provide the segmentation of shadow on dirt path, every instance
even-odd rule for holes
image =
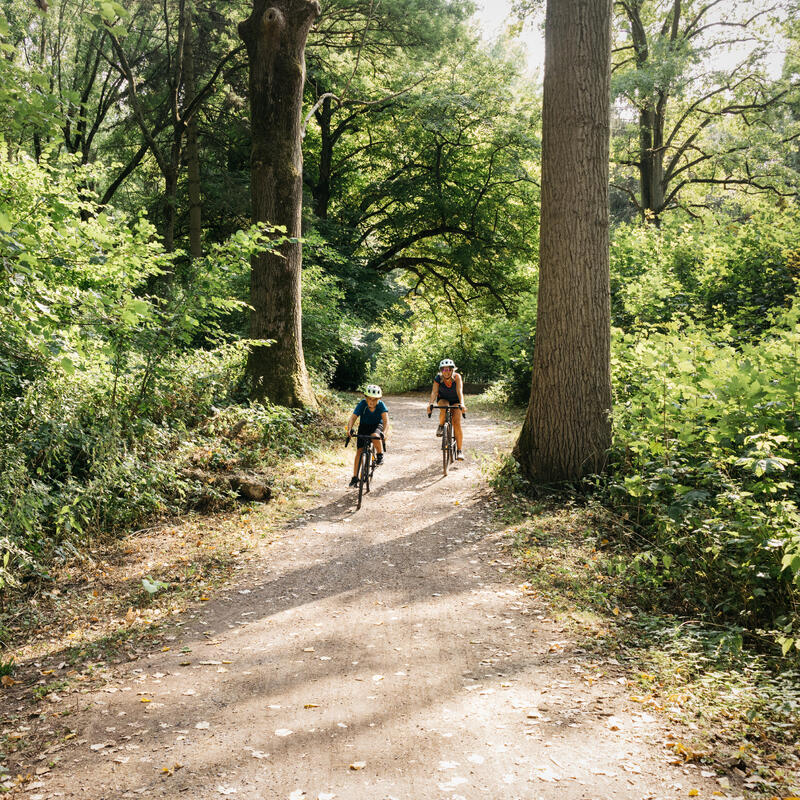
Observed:
[[[86,706],[71,719],[76,737],[45,755],[46,770],[22,794],[34,800],[58,798],[250,798],[372,800],[516,800],[542,798],[675,798],[695,789],[705,798],[718,788],[689,767],[670,766],[661,742],[664,724],[628,701],[619,665],[582,651],[514,577],[495,526],[475,455],[510,446],[511,427],[486,416],[469,417],[465,427],[467,460],[442,479],[438,443],[424,413],[424,398],[405,396],[387,400],[395,429],[387,457],[361,510],[355,513],[347,474],[286,530],[262,562],[176,627],[170,651],[153,653],[122,667],[107,686],[82,696]]]

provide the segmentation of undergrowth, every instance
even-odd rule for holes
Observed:
[[[581,647],[614,653],[625,662],[638,683],[630,698],[684,726],[692,741],[681,745],[680,758],[722,765],[754,797],[784,797],[798,793],[800,786],[800,672],[797,660],[783,656],[773,637],[731,624],[719,624],[707,618],[675,613],[669,606],[669,593],[660,594],[637,577],[638,564],[634,556],[642,541],[629,538],[630,522],[602,505],[597,496],[572,490],[537,492],[523,479],[511,458],[495,462],[490,477],[500,504],[498,513],[531,590],[545,600],[553,610],[577,630]]]

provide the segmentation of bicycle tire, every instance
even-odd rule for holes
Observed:
[[[365,468],[366,462],[365,457],[367,448],[365,447],[361,457],[361,463],[359,467],[359,472],[358,495],[356,510],[359,510],[361,506],[365,483],[368,481],[368,469]]]
[[[443,476],[447,476],[449,463],[450,446],[450,442],[452,435],[450,424],[445,421],[442,440],[443,471]]]

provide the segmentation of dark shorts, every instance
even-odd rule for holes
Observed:
[[[447,403],[452,406],[456,406],[460,405],[458,398],[453,399],[446,397],[442,397],[441,395],[437,397],[437,404],[441,404],[443,401]]]
[[[358,435],[369,435],[383,432],[383,425],[381,421],[375,425],[370,424],[360,423],[357,431]]]

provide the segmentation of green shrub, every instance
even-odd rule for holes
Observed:
[[[797,464],[800,454],[800,304],[782,314],[761,340],[739,345],[729,329],[706,329],[686,319],[667,324],[663,330],[629,335],[617,330],[614,339],[615,413],[614,476],[603,485],[607,502],[629,522],[637,537],[647,542],[628,565],[626,575],[644,591],[667,596],[672,607],[752,629],[769,628],[794,644],[800,623],[795,610],[800,586],[800,479]]]

